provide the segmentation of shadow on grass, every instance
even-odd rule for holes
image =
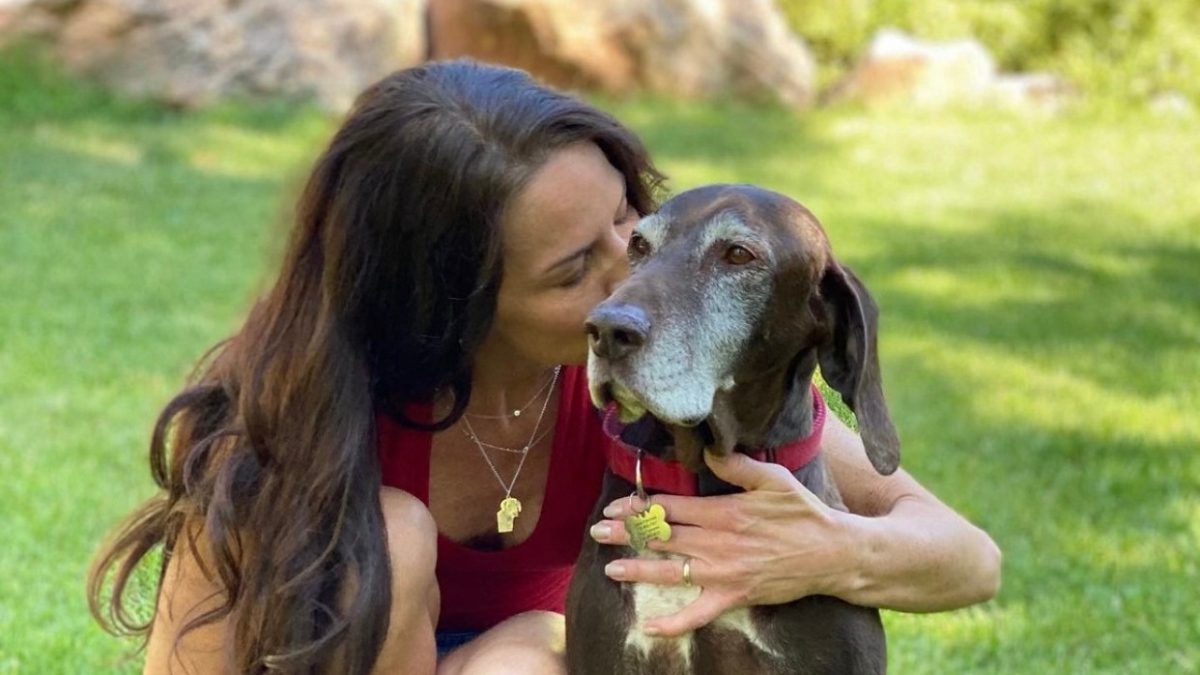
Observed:
[[[1200,624],[1189,589],[1200,585],[1200,546],[1195,537],[1193,512],[1200,489],[1200,457],[1195,452],[1195,439],[1150,440],[1131,433],[1117,437],[1100,428],[1068,430],[971,414],[979,382],[959,378],[939,365],[918,360],[905,366],[896,409],[906,446],[905,465],[945,500],[991,534],[1004,553],[1004,586],[992,604],[954,616],[896,618],[903,629],[895,641],[906,656],[926,650],[941,672],[1040,673],[1065,668],[1067,672],[1185,672],[1199,665]],[[1136,670],[1121,670],[1131,657],[1141,659]]]
[[[192,156],[197,136],[212,125],[208,116],[161,116],[148,106],[133,108],[132,118],[110,114],[111,108],[66,110],[63,118],[37,116],[26,121],[38,125],[26,133],[22,124],[7,127],[1,139],[0,172],[20,178],[0,185],[0,259],[0,325],[6,360],[22,366],[8,371],[14,391],[36,390],[49,397],[57,387],[70,392],[77,377],[96,383],[160,372],[165,364],[193,362],[249,304],[282,245],[285,176],[246,177],[198,166]],[[53,95],[37,105],[54,105]]]
[[[794,163],[789,162],[782,178],[787,182],[812,186],[811,194],[830,190],[823,180],[821,160],[837,150],[815,127],[814,119],[777,106],[764,106],[735,101],[701,102],[644,98],[624,101],[600,100],[596,103],[636,130],[653,150],[653,158],[660,167],[684,167],[703,165],[703,174],[715,174],[721,181],[755,183],[764,187],[786,191],[781,183],[780,159],[795,158]],[[668,185],[673,194],[699,184],[689,176],[670,175]],[[672,174],[688,174],[685,168]]]
[[[855,226],[871,232],[877,243],[854,263],[880,297],[885,319],[898,331],[918,329],[935,332],[952,340],[978,344],[1015,356],[1036,356],[1043,363],[1057,359],[1067,371],[1110,389],[1145,397],[1162,395],[1164,386],[1181,386],[1185,383],[1161,375],[1178,371],[1178,360],[1192,352],[1191,371],[1200,375],[1200,245],[1112,233],[1126,226],[1132,233],[1149,226],[1132,213],[1115,213],[1111,206],[1085,208],[1074,204],[1050,211],[1016,211],[975,216],[979,226],[953,231],[898,220],[858,222]],[[1105,223],[1105,229],[1090,240],[1085,229],[1070,224],[1071,220]],[[922,288],[923,277],[950,281],[939,288]]]
[[[98,540],[124,517],[150,485],[144,440],[157,412],[203,352],[236,325],[275,250],[272,204],[278,203],[283,179],[244,177],[196,166],[187,151],[190,136],[221,116],[220,111],[181,115],[156,105],[126,102],[72,81],[47,76],[48,92],[29,73],[0,83],[0,175],[0,344],[0,464],[14,489],[13,510],[0,517],[9,545],[0,554],[0,567],[9,572],[9,587],[24,591],[9,612],[0,612],[0,633],[18,636],[0,660],[52,671],[59,664],[81,672],[115,672],[133,643],[103,638],[82,607],[82,580]],[[277,135],[290,113],[264,114],[260,131]],[[247,125],[256,113],[236,113],[237,125]],[[45,533],[58,533],[48,544]]]
[[[1200,513],[1200,433],[1194,423],[1159,415],[1184,415],[1200,372],[1200,246],[1168,234],[1196,227],[1192,218],[1163,230],[1143,216],[1109,205],[1071,202],[1049,209],[985,211],[961,219],[940,212],[932,223],[899,218],[859,220],[841,227],[870,233],[849,263],[867,280],[884,313],[884,353],[890,335],[909,346],[884,375],[905,443],[905,464],[940,495],[993,535],[1006,555],[1004,589],[990,611],[963,639],[917,636],[937,646],[905,645],[905,651],[929,649],[945,672],[1041,672],[1064,667],[1071,672],[1117,672],[1133,655],[1141,672],[1166,672],[1199,667],[1200,622],[1186,588],[1200,587],[1200,543],[1196,538],[1196,513]],[[1039,377],[992,382],[988,378],[1015,365],[1066,380],[1047,392]],[[1009,387],[1014,410],[988,410],[980,401],[1006,400],[995,388]]]

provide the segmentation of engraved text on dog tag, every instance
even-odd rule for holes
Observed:
[[[647,510],[625,518],[624,522],[629,538],[630,546],[639,552],[644,551],[649,541],[656,539],[666,542],[671,538],[671,527],[666,521],[665,509],[660,504],[652,504]]]

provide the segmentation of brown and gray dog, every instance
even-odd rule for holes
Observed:
[[[716,185],[681,193],[639,224],[629,243],[632,276],[589,316],[591,347],[588,371],[593,402],[600,407],[617,403],[623,420],[642,419],[626,428],[645,451],[678,461],[698,476],[701,495],[736,491],[709,472],[701,457],[705,446],[718,453],[779,447],[809,435],[813,425],[811,378],[818,363],[823,376],[855,413],[870,461],[881,474],[891,474],[899,463],[899,443],[884,400],[876,351],[876,306],[859,279],[834,259],[825,233],[808,209],[782,195],[746,185]],[[631,555],[631,549],[599,545],[586,536],[567,602],[567,664],[572,675],[721,673],[824,674],[880,673],[886,670],[885,638],[877,611],[823,596],[811,596],[790,603],[734,610],[690,634],[670,639],[647,637],[639,628],[646,619],[673,613],[698,597],[699,587],[620,583],[607,579],[602,570],[613,559]],[[845,507],[820,457],[794,473],[798,480],[835,509]],[[632,492],[634,486],[609,471],[591,523],[601,519],[603,505]],[[671,556],[648,550],[640,555],[658,558]]]

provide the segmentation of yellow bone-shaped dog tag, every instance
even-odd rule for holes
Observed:
[[[652,540],[668,541],[671,536],[671,527],[666,521],[665,509],[660,504],[653,504],[645,511],[628,516],[624,521],[625,527],[629,538],[630,546],[639,552],[646,550],[648,542]]]

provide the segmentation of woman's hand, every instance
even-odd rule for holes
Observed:
[[[999,592],[1002,557],[993,539],[935,497],[903,469],[881,477],[868,462],[860,437],[834,416],[828,416],[822,442],[822,455],[851,514],[830,509],[781,466],[758,462],[740,453],[721,459],[706,454],[705,460],[719,478],[745,489],[745,493],[715,497],[653,496],[653,501],[663,506],[674,530],[669,542],[652,541],[649,548],[691,557],[692,582],[704,589],[698,599],[677,613],[648,622],[646,630],[674,636],[700,627],[734,607],[786,602],[814,594],[829,595],[857,605],[911,612],[945,611],[989,600]],[[682,560],[622,559],[610,564],[609,576],[617,580],[682,585]],[[625,497],[607,506],[606,519],[592,528],[593,537],[602,544],[626,545],[628,540],[621,520],[637,505]]]
[[[717,477],[747,490],[738,494],[710,497],[653,496],[651,501],[664,507],[673,532],[668,542],[650,541],[649,549],[690,557],[691,581],[703,589],[698,599],[675,614],[648,621],[643,630],[652,635],[675,636],[703,626],[731,609],[743,606],[784,603],[813,594],[838,595],[853,584],[853,522],[857,517],[829,508],[781,466],[757,461],[738,452],[722,459],[706,452],[705,461]],[[605,571],[613,580],[671,585],[683,585],[682,560],[621,559],[611,563]],[[605,508],[606,518],[591,529],[599,543],[623,545],[629,543],[622,520],[641,504],[624,497]]]

